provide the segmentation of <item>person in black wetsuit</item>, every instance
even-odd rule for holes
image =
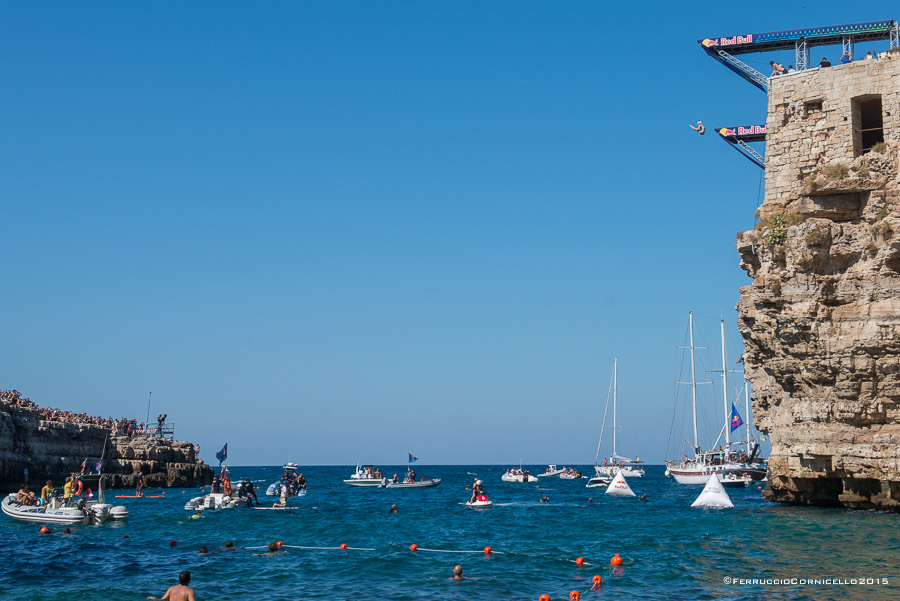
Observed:
[[[307,484],[305,479],[303,475],[303,473],[300,473],[297,479],[297,490],[306,490],[307,488]]]
[[[254,487],[250,480],[248,476],[243,483],[244,490],[247,497],[248,502],[248,506],[253,506],[254,501],[258,506],[258,499],[256,495]]]

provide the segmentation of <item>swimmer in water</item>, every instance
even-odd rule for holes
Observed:
[[[189,571],[184,571],[179,574],[179,584],[169,588],[161,599],[172,601],[196,601],[194,590],[188,586],[190,583],[191,575]],[[147,600],[156,600],[156,597],[148,596]]]
[[[463,575],[463,569],[461,565],[458,564],[453,567],[453,574],[452,580],[463,580],[465,579]]]
[[[390,513],[397,513],[398,511],[398,507],[396,504],[392,504],[390,511]]]

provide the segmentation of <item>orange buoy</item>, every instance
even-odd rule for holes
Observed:
[[[602,579],[600,575],[595,575],[592,580],[594,587],[600,586],[602,583]]]
[[[583,557],[578,557],[575,561],[576,565],[581,566],[585,563],[585,561]]]
[[[413,544],[410,546],[410,550],[414,552],[418,550],[418,546],[417,544]]]
[[[492,549],[490,546],[486,546],[484,550],[485,555],[489,555],[492,553]]]
[[[277,541],[277,546],[279,547],[283,546],[283,542],[281,541]]]
[[[619,554],[617,553],[612,557],[610,561],[611,565],[616,566],[622,565],[623,561]]]
[[[340,549],[344,550],[348,548],[347,544],[341,544],[340,547]]]
[[[170,547],[174,547],[177,546],[177,541],[175,540],[171,540],[170,543]]]
[[[580,593],[576,590],[572,590],[569,595],[569,599],[574,601],[578,601],[580,598]]]
[[[551,601],[550,596],[545,594],[540,596],[538,601]]]
[[[43,534],[51,534],[52,532],[52,530],[46,526],[44,526],[40,529],[40,533]]]

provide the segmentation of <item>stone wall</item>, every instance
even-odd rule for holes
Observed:
[[[900,184],[897,159],[900,146],[900,53],[884,57],[777,77],[770,80],[766,145],[766,190],[758,227],[737,237],[741,263],[754,282],[741,289],[739,328],[746,344],[745,368],[752,385],[756,425],[772,439],[767,498],[778,502],[900,510]],[[859,102],[881,96],[885,148],[862,153],[859,134]]]
[[[14,409],[4,404],[0,408],[0,487],[10,491],[22,483],[26,468],[33,490],[36,484],[51,478],[58,485],[72,472],[80,472],[82,461],[88,460],[86,472],[93,471],[94,463],[103,456],[102,472],[112,475],[107,483],[111,488],[134,486],[134,474],[142,470],[146,487],[193,487],[211,483],[213,470],[197,457],[193,445],[189,442],[172,441],[158,437],[111,434],[109,428],[41,420],[36,411],[28,409]]]

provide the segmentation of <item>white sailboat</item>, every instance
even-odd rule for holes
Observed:
[[[730,415],[728,410],[727,367],[725,340],[724,320],[721,320],[723,395],[725,422],[717,440],[713,444],[713,450],[702,451],[698,441],[697,418],[697,404],[695,368],[693,328],[693,312],[689,318],[691,369],[693,432],[693,460],[686,455],[682,461],[666,460],[666,475],[671,476],[680,484],[690,484],[697,485],[706,484],[713,475],[720,479],[732,474],[738,477],[749,476],[754,479],[762,479],[766,476],[765,466],[755,462],[755,451],[751,450],[749,424],[747,426],[747,441],[748,449],[746,453],[737,453],[732,450]],[[715,449],[724,432],[725,438],[725,445]],[[748,414],[749,418],[749,397],[747,393]]]
[[[612,456],[604,458],[604,466],[599,464],[602,441],[603,428],[601,428],[601,435],[595,460],[595,469],[596,477],[591,479],[587,486],[595,486],[601,482],[594,482],[595,479],[605,479],[607,485],[617,473],[621,472],[623,476],[631,478],[644,476],[643,462],[639,458],[635,460],[619,455],[617,451],[617,360],[615,357],[612,387],[613,409],[613,433]],[[606,409],[604,415],[604,426],[606,417]]]

